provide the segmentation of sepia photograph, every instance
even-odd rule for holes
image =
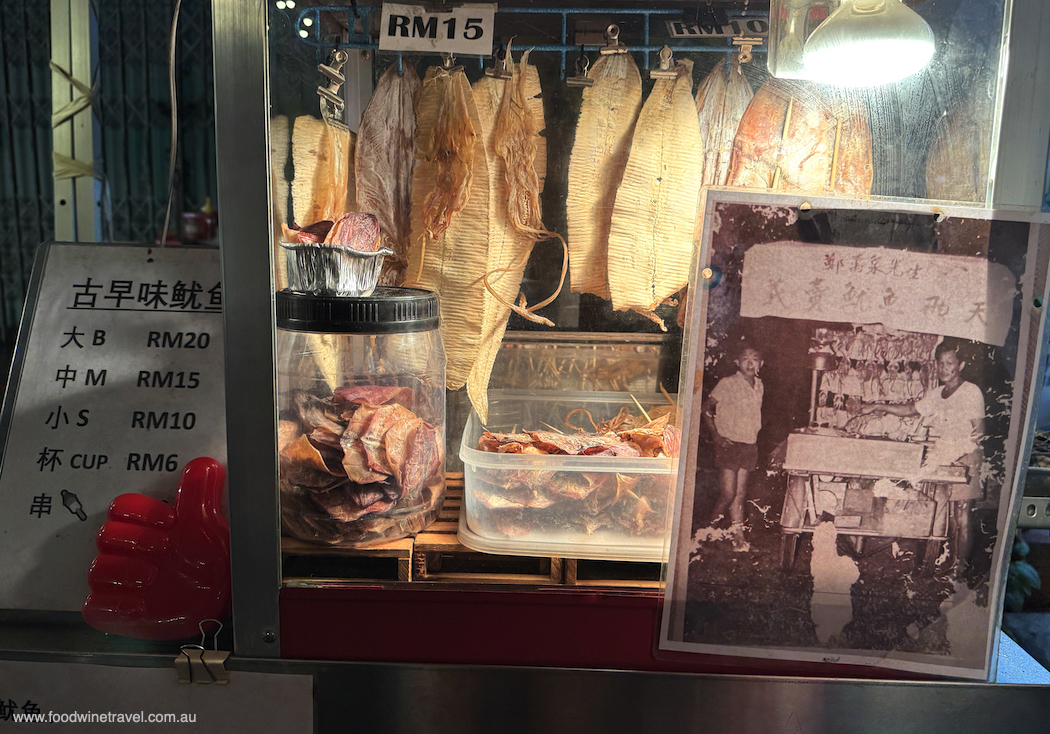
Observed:
[[[998,627],[1018,465],[1027,443],[1032,381],[1037,378],[1043,320],[1035,295],[1043,296],[1046,285],[1036,266],[1047,240],[1038,223],[994,219],[975,209],[939,211],[896,203],[806,202],[801,198],[713,190],[707,193],[702,247],[691,288],[683,371],[684,396],[689,394],[660,648],[684,652],[871,666],[944,676],[987,679]]]

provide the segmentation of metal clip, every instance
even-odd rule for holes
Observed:
[[[628,52],[628,48],[626,45],[619,43],[618,37],[619,35],[619,27],[612,23],[606,30],[605,34],[606,46],[600,48],[601,55],[624,54]]]
[[[335,50],[330,55],[327,64],[318,65],[318,71],[329,80],[327,86],[318,86],[316,91],[321,98],[321,112],[324,119],[331,121],[342,113],[344,106],[344,101],[339,92],[341,85],[345,82],[345,78],[341,71],[342,68],[348,60],[349,56],[345,50]]]
[[[217,647],[218,636],[224,626],[218,620],[204,619],[198,625],[201,632],[201,643],[183,645],[174,663],[179,676],[179,684],[189,684],[193,683],[208,684],[214,683],[224,685],[228,683],[228,674],[223,665],[230,654],[228,651],[219,651]],[[205,622],[213,622],[218,625],[213,638],[213,650],[206,650],[204,646],[206,635],[203,626]]]
[[[442,53],[442,70],[448,74],[452,74],[458,71],[462,71],[463,67],[455,64],[455,55],[451,53]]]
[[[508,52],[501,46],[494,55],[494,65],[485,69],[485,75],[494,78],[504,80],[508,80],[512,78],[513,74],[508,65]]]
[[[734,37],[732,41],[732,45],[740,47],[739,61],[742,63],[747,63],[752,60],[752,51],[753,47],[762,45],[764,40],[760,37],[744,37]]]
[[[580,48],[580,53],[575,63],[575,75],[566,79],[567,86],[572,87],[589,87],[593,86],[594,82],[587,74],[589,67],[589,58],[585,55],[582,44]]]
[[[660,68],[656,70],[648,70],[649,77],[653,79],[676,79],[679,73],[673,64],[673,55],[670,47],[664,45],[659,52]]]

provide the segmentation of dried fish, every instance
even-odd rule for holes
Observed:
[[[851,99],[833,104],[819,95],[815,87],[801,83],[772,80],[762,86],[754,96],[738,127],[728,184],[733,186],[862,197],[870,194],[873,177],[871,137],[865,106],[859,100]]]
[[[412,412],[400,405],[393,404],[378,407],[372,416],[367,428],[360,438],[367,460],[369,468],[374,471],[385,474],[392,474],[392,469],[388,463],[384,441],[387,432],[394,426],[401,422],[410,422],[418,419]]]
[[[364,386],[346,386],[335,389],[332,400],[336,405],[369,403],[374,406],[396,403],[411,409],[414,401],[414,393],[410,387],[362,385]]]
[[[571,291],[609,297],[607,256],[613,205],[626,167],[637,118],[642,105],[642,86],[640,74],[631,54],[602,55],[587,74],[595,83],[583,91],[581,109],[569,163],[566,201]]]
[[[427,71],[417,102],[417,151],[412,190],[412,245],[409,258],[409,277],[414,285],[437,292],[440,298],[441,331],[447,357],[446,387],[453,390],[465,385],[476,357],[481,330],[482,310],[478,306],[483,290],[482,279],[487,271],[489,230],[488,160],[483,139],[475,132],[481,128],[476,105],[466,77],[461,69],[432,68]]]
[[[978,202],[983,200],[987,189],[989,160],[991,145],[990,135],[982,128],[974,111],[974,102],[969,96],[957,102],[947,114],[938,121],[936,133],[927,157],[926,170],[926,194],[928,198],[970,202]]]
[[[599,451],[620,441],[615,434],[595,434],[579,433],[570,435],[556,433],[548,431],[527,431],[536,446],[550,454],[582,455],[592,450]]]
[[[365,484],[383,481],[387,475],[371,469],[361,438],[367,430],[372,418],[379,408],[365,402],[353,413],[341,438],[341,444],[344,454],[342,465],[347,475],[354,483]]]
[[[728,178],[735,136],[740,122],[753,96],[752,88],[740,69],[739,52],[733,54],[728,69],[724,57],[698,87],[695,98],[695,102],[701,129],[704,136],[704,159],[702,183],[706,185],[724,186]]]
[[[700,165],[704,149],[691,86],[692,61],[682,59],[676,63],[676,78],[658,78],[640,114],[622,182],[616,196],[609,234],[608,268],[610,292],[613,307],[618,310],[632,309],[649,318],[666,330],[664,323],[654,312],[655,308],[687,284],[696,235],[701,174]]]
[[[551,236],[543,227],[540,215],[539,195],[543,188],[546,174],[546,140],[539,135],[545,127],[539,75],[535,67],[529,64],[527,50],[519,63],[511,63],[512,75],[510,80],[484,76],[472,86],[480,122],[480,131],[488,157],[489,235],[487,268],[480,338],[477,355],[467,380],[468,394],[482,422],[486,422],[488,407],[487,388],[491,372],[512,310],[532,321],[552,325],[550,321],[531,313],[550,301],[530,308],[515,304],[527,261],[536,241]]]
[[[325,220],[334,220],[345,211],[350,164],[353,145],[352,134],[343,127],[337,127],[309,115],[296,117],[292,125],[291,144],[292,165],[295,175],[291,183],[292,208],[291,219],[297,223],[309,223]]]
[[[291,395],[292,403],[297,413],[299,421],[304,431],[308,433],[318,428],[324,428],[327,432],[342,434],[346,421],[341,418],[340,409],[333,401],[321,398],[304,391],[293,391]]]
[[[363,252],[376,252],[380,249],[381,237],[378,219],[373,214],[352,212],[344,214],[333,224],[324,240],[325,244],[340,246]]]
[[[313,493],[311,497],[317,505],[336,521],[346,523],[355,521],[370,513],[381,513],[389,511],[393,506],[396,498],[391,499],[383,489],[383,485],[370,485],[366,490],[351,484],[334,488],[324,492]]]
[[[362,116],[357,138],[355,167],[357,211],[372,213],[377,217],[387,245],[396,254],[384,264],[385,284],[398,285],[403,281],[411,241],[412,173],[416,139],[416,118],[414,102],[422,83],[411,64],[403,64],[403,73],[399,75],[395,64],[388,68],[380,79]]]
[[[401,486],[405,497],[410,498],[415,497],[442,468],[445,460],[443,439],[439,430],[428,423],[422,422],[416,426],[415,434],[409,444],[407,459],[402,469],[403,475]]]
[[[302,434],[298,421],[278,420],[278,451],[280,452]]]
[[[329,466],[322,455],[306,436],[304,434],[286,446],[280,454],[281,472],[283,479],[297,486],[324,489],[346,480],[343,472],[336,468]]]

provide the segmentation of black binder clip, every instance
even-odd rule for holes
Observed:
[[[618,37],[619,35],[619,27],[612,23],[606,30],[605,34],[606,46],[600,47],[600,53],[604,55],[623,54],[627,53],[629,49],[626,45],[619,43]]]
[[[180,684],[191,684],[193,683],[226,685],[229,681],[228,674],[224,666],[225,662],[230,655],[229,651],[221,651],[217,649],[218,636],[224,626],[218,620],[206,619],[198,623],[201,634],[201,643],[181,646],[179,655],[174,661]],[[205,650],[206,634],[203,627],[205,622],[213,622],[218,625],[213,637],[213,650]]]
[[[582,44],[580,48],[580,53],[575,63],[575,75],[566,79],[567,86],[572,87],[585,88],[593,86],[594,80],[587,75],[589,67],[589,58],[585,55]]]

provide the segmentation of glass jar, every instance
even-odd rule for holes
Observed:
[[[367,297],[322,296],[285,291],[277,292],[278,415],[282,533],[302,540],[324,544],[363,547],[401,538],[420,531],[436,518],[444,498],[445,420],[445,356],[438,328],[438,301],[435,293],[417,289],[380,287]]]

